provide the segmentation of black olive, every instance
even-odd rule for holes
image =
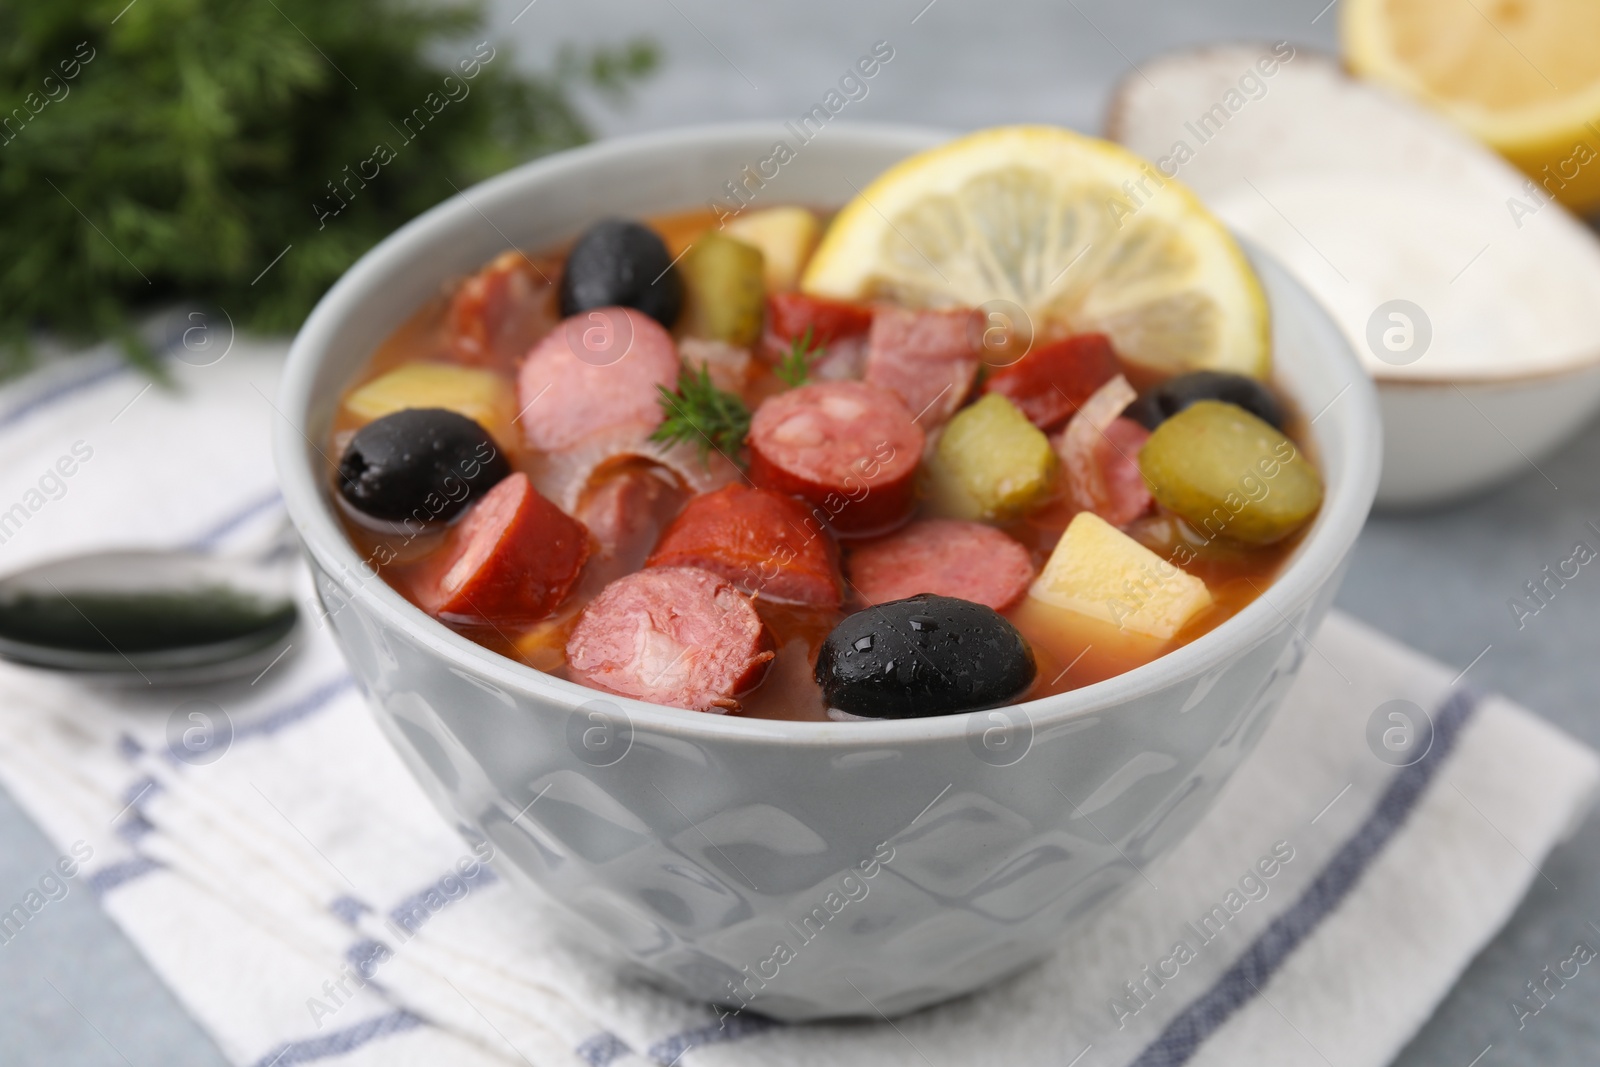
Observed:
[[[652,230],[634,221],[608,218],[592,225],[581,235],[569,254],[559,288],[560,311],[564,318],[592,308],[618,306],[635,308],[670,329],[679,317],[683,302],[683,283],[662,239]]]
[[[994,610],[972,602],[927,593],[869,608],[846,617],[825,639],[813,673],[831,707],[856,715],[875,718],[907,718],[973,711],[1005,704],[1023,693],[1033,682],[1037,670],[1031,648],[1016,628]]]
[[[1284,414],[1282,406],[1274,394],[1260,381],[1243,375],[1213,371],[1197,371],[1170,378],[1142,394],[1122,413],[1152,430],[1162,422],[1200,400],[1215,400],[1233,404],[1247,411],[1280,430],[1284,428]]]
[[[345,500],[363,514],[390,521],[410,520],[423,523],[449,520],[510,473],[509,462],[480,424],[456,412],[437,408],[403,409],[375,420],[357,431],[340,459],[338,487]]]

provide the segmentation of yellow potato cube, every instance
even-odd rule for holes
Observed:
[[[1010,400],[998,394],[990,394],[956,414],[944,429],[929,467],[936,507],[947,514],[968,519],[992,519],[1021,514],[1049,494],[1057,460],[1044,433],[1032,424]]]
[[[725,231],[728,235],[759,249],[764,255],[765,285],[768,292],[790,291],[797,287],[799,277],[816,246],[820,235],[820,227],[815,214],[803,208],[790,206],[768,209],[740,216],[726,226]]]
[[[1080,512],[1072,520],[1028,594],[1035,599],[1110,623],[1123,629],[1162,639],[1172,639],[1190,619],[1213,603],[1206,584],[1154,553],[1092,512]]]
[[[479,423],[500,445],[509,447],[516,442],[512,429],[514,414],[512,386],[498,374],[486,370],[445,363],[419,362],[404,365],[364,384],[345,399],[345,410],[365,423],[404,409],[441,408],[459,413]]]

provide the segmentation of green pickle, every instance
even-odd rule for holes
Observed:
[[[1185,519],[1207,539],[1219,537],[1244,544],[1261,545],[1276,542],[1298,529],[1319,509],[1324,489],[1317,470],[1288,437],[1264,421],[1233,404],[1205,399],[1160,423],[1140,452],[1138,463],[1156,501]]]
[[[928,468],[936,506],[940,513],[960,518],[993,520],[1021,514],[1041,501],[1050,491],[1057,461],[1046,436],[1031,423],[1011,401],[997,394],[990,394],[957,413],[946,426]]]
[[[765,302],[764,257],[760,250],[751,245],[713,230],[701,235],[680,262],[680,270],[688,288],[690,309],[689,332],[695,336],[745,347],[753,346],[761,335]]]

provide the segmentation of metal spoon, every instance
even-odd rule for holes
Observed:
[[[35,667],[75,673],[103,683],[170,686],[223,681],[262,672],[284,654],[299,617],[284,564],[295,555],[291,525],[283,523],[266,549],[249,556],[220,556],[193,550],[136,550],[93,553],[44,563],[0,580],[0,658]]]

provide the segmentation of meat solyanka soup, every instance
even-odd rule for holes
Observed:
[[[975,135],[895,168],[864,194],[881,213],[849,206],[830,221],[802,205],[595,222],[564,248],[507,251],[449,287],[385,341],[343,397],[331,436],[339,467],[329,482],[349,535],[376,573],[423,611],[496,652],[598,690],[695,711],[796,719],[909,717],[970,711],[1060,693],[1133,669],[1220,625],[1270,585],[1322,500],[1322,484],[1287,398],[1273,388],[1261,291],[1224,230],[1172,183],[1128,219],[1118,215],[1116,166],[1140,173],[1133,157],[1065,131],[1021,127]],[[1000,245],[989,212],[1016,214],[1009,186],[1032,182],[1017,200],[1043,220]]]

